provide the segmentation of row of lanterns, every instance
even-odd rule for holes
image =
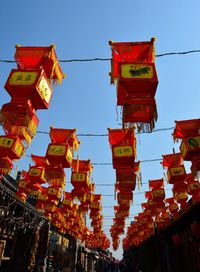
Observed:
[[[94,247],[96,246],[105,249],[109,247],[109,241],[102,230],[103,221],[103,217],[101,214],[102,206],[100,201],[102,195],[94,194],[95,186],[90,180],[90,174],[93,168],[90,160],[74,160],[74,153],[78,148],[79,142],[77,138],[75,129],[64,129],[54,128],[50,127],[50,133],[51,143],[48,145],[45,157],[43,157],[32,155],[32,159],[36,164],[30,167],[28,172],[23,172],[23,179],[20,180],[19,184],[19,188],[15,196],[24,203],[29,195],[34,195],[37,199],[36,207],[38,211],[44,214],[46,218],[50,220],[52,225],[58,229],[62,233],[67,233],[78,239],[86,243],[86,247]],[[63,168],[72,168],[71,178],[71,182],[74,188],[71,192],[62,192],[65,185],[66,176]],[[86,228],[85,219],[85,214],[90,208],[90,217],[92,221],[93,232]],[[78,199],[81,205],[78,205],[73,199]],[[46,183],[48,183],[48,188],[41,185]],[[88,234],[86,239],[85,233]]]
[[[32,139],[35,135],[39,121],[36,111],[39,109],[48,109],[52,97],[53,91],[52,84],[57,82],[61,83],[65,75],[62,72],[55,51],[55,46],[53,45],[46,47],[27,47],[16,45],[15,59],[17,64],[17,69],[12,69],[5,84],[5,89],[11,97],[11,101],[3,105],[0,111],[0,124],[2,125],[5,135],[0,136],[0,174],[7,174],[12,170],[13,166],[12,161],[17,160],[23,155],[25,150],[30,144]]]
[[[109,142],[112,150],[112,165],[116,172],[116,182],[115,189],[117,193],[117,199],[118,205],[114,207],[115,212],[115,216],[113,219],[113,224],[110,229],[111,236],[113,241],[113,249],[116,250],[119,245],[119,235],[124,234],[125,222],[126,218],[129,217],[130,206],[133,200],[133,191],[135,190],[136,182],[140,168],[140,162],[135,162],[136,154],[136,141],[135,130],[137,126],[138,132],[151,132],[157,119],[157,113],[155,97],[158,82],[156,70],[154,62],[155,52],[154,45],[155,39],[153,38],[148,42],[110,42],[112,52],[111,67],[111,71],[110,75],[111,79],[111,84],[116,84],[117,105],[122,107],[122,129],[108,129]]]
[[[77,138],[75,129],[63,129],[50,127],[50,134],[51,143],[48,146],[44,157],[31,154],[34,165],[29,167],[29,171],[23,171],[16,196],[20,201],[25,202],[28,196],[33,195],[37,200],[36,207],[39,212],[43,213],[46,218],[51,220],[51,224],[57,228],[60,232],[69,234],[85,242],[87,247],[99,247],[106,250],[111,244],[102,230],[103,218],[101,212],[102,208],[101,199],[101,195],[94,194],[95,186],[90,180],[90,174],[93,168],[91,161],[74,160],[74,152],[78,149],[79,143]],[[5,88],[11,97],[11,101],[3,105],[0,114],[0,122],[5,132],[6,136],[0,136],[0,174],[8,174],[12,169],[13,165],[12,161],[19,159],[30,144],[32,139],[35,136],[39,120],[35,112],[40,109],[48,109],[53,93],[52,84],[61,83],[65,76],[62,72],[55,51],[55,46],[43,47],[27,47],[16,45],[15,59],[17,64],[17,69],[12,70],[5,84]],[[74,188],[71,192],[63,192],[66,180],[65,168],[72,168],[71,182]],[[89,230],[85,224],[85,214],[89,209],[93,231]],[[74,202],[74,197],[80,201],[80,205]]]
[[[180,215],[179,211],[183,211],[187,208],[189,196],[191,196],[191,200],[193,204],[200,201],[200,186],[199,175],[198,173],[200,169],[196,162],[199,160],[199,155],[200,145],[198,140],[200,133],[200,119],[194,119],[192,120],[176,121],[176,125],[173,134],[174,139],[182,139],[182,142],[180,146],[180,153],[175,153],[163,155],[162,165],[167,170],[166,174],[168,183],[173,185],[172,189],[173,197],[165,198],[164,185],[164,180],[162,179],[149,181],[149,186],[152,190],[145,193],[145,197],[148,199],[146,203],[142,203],[143,212],[134,217],[134,223],[128,227],[127,234],[123,241],[124,250],[131,245],[138,246],[145,240],[155,233],[155,223],[159,230],[169,225],[172,221],[177,219]],[[191,173],[187,174],[183,162],[185,161],[191,161]]]

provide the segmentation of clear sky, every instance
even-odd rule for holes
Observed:
[[[111,52],[108,41],[149,41],[152,37],[156,37],[156,54],[171,52],[179,52],[200,49],[200,37],[199,33],[200,19],[199,13],[200,7],[199,0],[186,1],[182,0],[155,1],[113,0],[75,0],[71,1],[61,0],[22,0],[14,1],[9,0],[1,2],[0,17],[0,60],[14,60],[15,44],[31,46],[48,46],[56,43],[56,53],[60,60],[72,59],[103,58],[111,58]],[[48,132],[50,126],[65,128],[77,128],[77,134],[107,134],[107,128],[121,128],[117,121],[116,108],[116,86],[110,86],[110,61],[97,61],[95,62],[83,62],[61,63],[62,70],[66,73],[67,77],[60,86],[55,87],[49,110],[41,110],[37,112],[40,121],[38,130]],[[156,95],[158,118],[155,129],[174,127],[174,120],[199,118],[199,100],[200,78],[199,73],[200,53],[169,56],[155,59],[159,82]],[[143,134],[137,137],[137,160],[144,160],[159,159],[164,154],[171,153],[173,147],[177,152],[179,145],[174,144],[171,134],[172,130]],[[104,196],[114,194],[114,189],[115,175],[112,165],[94,165],[93,179],[96,184],[96,193],[103,193],[104,230],[108,236],[114,213],[113,206],[117,204],[113,196]],[[81,142],[77,155],[82,159],[90,159],[94,163],[111,163],[111,152],[107,137],[82,137],[78,137]],[[141,211],[141,204],[145,200],[142,192],[149,190],[147,184],[149,179],[157,179],[163,176],[162,166],[157,162],[144,162],[141,166],[143,185],[139,192],[135,190],[133,204],[131,208],[131,215],[127,222],[127,227],[134,215]],[[4,85],[11,69],[16,67],[16,63],[0,63],[0,106],[10,101],[9,95],[5,92]],[[37,134],[26,154],[30,155],[31,153],[43,156],[50,140],[47,134]],[[25,157],[17,162],[18,169],[27,170],[31,162],[29,157]],[[121,243],[119,249],[112,254],[120,259],[122,255]],[[67,181],[70,181],[70,172],[67,171]],[[66,189],[70,191],[71,187],[68,182]],[[110,186],[99,186],[104,183]]]

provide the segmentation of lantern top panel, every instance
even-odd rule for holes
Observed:
[[[192,136],[200,135],[200,119],[193,119],[189,120],[175,121],[176,125],[173,134],[174,140],[178,139],[182,139],[187,137]]]
[[[57,58],[55,50],[54,51],[55,46],[53,45],[48,46],[50,47],[46,47],[26,46],[16,45],[16,49],[15,58],[17,65],[19,69],[28,69],[26,70],[34,69],[38,69],[43,68],[49,80],[56,80],[56,81],[61,83],[63,78],[65,77],[65,76],[62,71]]]
[[[151,41],[137,42],[114,42],[110,41],[109,43],[111,46],[112,53],[111,68],[111,83],[113,83],[113,80],[118,78],[119,74],[119,63],[131,62],[146,63],[153,63],[154,61],[155,55],[155,51],[154,46],[155,38],[152,38]]]
[[[36,166],[46,166],[48,163],[48,159],[47,161],[46,157],[42,156],[38,156],[33,154],[31,154],[31,158],[35,163]]]
[[[127,129],[112,129],[108,128],[109,136],[108,134],[109,138],[110,145],[125,144],[134,144],[136,139],[135,138],[135,133],[133,128]]]
[[[164,185],[164,179],[162,178],[163,179],[149,180],[149,187],[153,189],[156,188],[162,188]]]
[[[93,168],[92,164],[90,160],[73,160],[72,163],[72,167],[73,171],[79,172],[81,173],[85,173],[90,172],[94,169]]]
[[[79,142],[76,135],[76,129],[69,129],[55,128],[51,127],[50,130],[50,136],[52,143],[68,143],[70,147],[75,147],[75,149],[78,149]]]
[[[162,155],[163,159],[162,164],[164,168],[167,168],[179,166],[183,164],[183,159],[181,153],[174,153],[170,154]]]

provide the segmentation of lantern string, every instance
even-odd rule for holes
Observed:
[[[77,59],[69,59],[59,60],[60,63],[64,63],[79,62],[86,62],[103,61],[110,61],[113,59],[111,58],[100,58],[96,57],[96,58]],[[155,57],[159,58],[160,57],[176,55],[183,55],[196,53],[200,53],[200,49],[195,49],[197,50],[193,50],[178,52],[168,52],[160,54],[155,55]],[[13,60],[0,60],[1,63],[14,63],[17,61]]]
[[[106,134],[101,134],[85,133],[81,133],[76,135],[79,137],[106,137],[108,136],[107,132]],[[135,134],[140,134],[153,133],[172,130],[176,127],[173,126],[172,127],[162,128],[155,129],[150,132],[138,132],[138,133],[136,132]],[[49,135],[49,132],[47,132],[39,130],[35,133],[41,134],[45,134]]]

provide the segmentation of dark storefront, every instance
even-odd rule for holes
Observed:
[[[173,222],[167,227],[160,231],[157,231],[155,235],[146,240],[141,246],[137,247],[132,247],[125,251],[124,256],[124,260],[126,264],[127,271],[134,272],[139,271],[140,268],[142,272],[199,272],[200,270],[200,202],[190,206],[187,210],[183,212],[179,219]]]

